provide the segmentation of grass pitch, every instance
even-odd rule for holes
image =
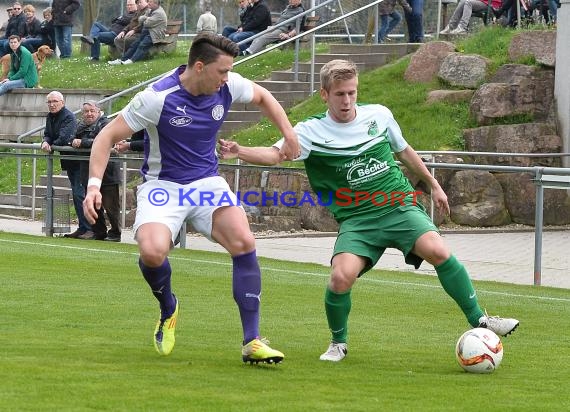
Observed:
[[[151,339],[159,308],[138,270],[136,246],[8,234],[0,232],[0,325],[0,411],[42,410],[75,411],[101,410],[260,411],[433,411],[526,410],[557,411],[570,409],[568,364],[570,360],[570,290],[476,281],[480,303],[492,313],[520,318],[522,324],[514,334],[503,339],[505,354],[500,368],[490,376],[464,373],[453,358],[455,341],[468,327],[460,311],[432,277],[407,273],[370,271],[354,287],[350,328],[349,355],[338,365],[317,360],[330,341],[322,304],[328,269],[318,265],[262,259],[263,283],[261,331],[287,358],[278,366],[255,366],[241,363],[241,328],[231,289],[231,260],[227,255],[176,249],[172,252],[173,287],[181,303],[176,346],[170,357],[159,357],[154,351]]]

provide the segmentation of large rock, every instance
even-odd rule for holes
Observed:
[[[528,123],[511,125],[487,126],[463,130],[466,151],[479,152],[512,153],[527,153],[531,154],[546,153],[559,153],[562,148],[562,139],[554,133],[553,127],[544,123]],[[474,156],[473,161],[478,164],[492,164],[527,167],[535,166],[561,167],[561,158],[557,157],[495,156]]]
[[[460,225],[475,226],[498,226],[507,224],[511,222],[509,215],[505,207],[503,191],[501,186],[492,174],[485,171],[465,170],[456,172],[449,185],[448,199],[450,205],[452,221]]]
[[[438,73],[438,77],[453,86],[457,86],[472,89],[478,87],[486,78],[490,60],[484,57],[477,55],[467,55],[460,53],[450,53],[443,59]]]
[[[428,92],[426,103],[430,104],[440,102],[451,104],[454,104],[471,101],[474,91],[473,90],[435,90]]]
[[[534,176],[527,173],[506,173],[495,175],[503,188],[505,199],[505,203],[513,222],[528,225],[534,225],[535,220],[536,190],[536,186],[532,180]],[[566,190],[556,189],[544,189],[543,218],[544,225],[558,225],[570,223],[570,199]]]
[[[552,70],[520,65],[503,65],[490,80],[490,83],[483,84],[475,93],[471,101],[470,112],[478,125],[488,125],[500,118],[506,118],[519,115],[528,115],[535,121],[548,121],[552,115],[554,91],[554,74]]]
[[[537,31],[536,30],[519,32],[514,35],[509,46],[508,52],[510,61],[515,61],[526,56],[532,56],[540,64],[551,67],[555,67],[556,57],[556,31],[550,30]]]
[[[414,82],[423,82],[428,83],[436,79],[443,59],[450,53],[455,51],[455,46],[452,42],[436,41],[425,43],[412,55],[410,63],[405,72],[404,77],[407,81]]]

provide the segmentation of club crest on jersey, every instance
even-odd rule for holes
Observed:
[[[223,105],[217,105],[213,107],[212,112],[212,118],[217,121],[223,118],[224,113],[225,111]]]
[[[379,132],[379,130],[378,125],[376,121],[373,121],[368,124],[368,135],[371,136],[377,136]]]
[[[171,118],[169,122],[172,126],[177,127],[183,127],[189,125],[193,121],[192,117],[185,115],[187,116],[175,116]]]

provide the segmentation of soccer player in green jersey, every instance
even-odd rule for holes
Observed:
[[[400,128],[389,109],[377,104],[363,105],[357,104],[358,71],[355,64],[345,60],[331,60],[320,71],[321,96],[328,108],[325,113],[308,118],[295,126],[302,152],[296,160],[304,161],[308,178],[314,192],[319,194],[340,225],[331,263],[332,270],[325,294],[325,310],[332,337],[330,346],[319,358],[326,361],[340,361],[347,355],[347,329],[351,303],[351,289],[356,280],[375,265],[389,246],[403,251],[406,262],[418,268],[423,260],[433,265],[444,290],[453,298],[465,315],[469,324],[474,327],[485,327],[502,336],[510,334],[519,324],[519,320],[486,315],[479,305],[476,294],[466,269],[453,255],[417,198],[417,193],[394,160],[393,152],[398,160],[420,179],[429,190],[436,207],[449,214],[447,196],[416,153],[403,137]],[[271,147],[248,148],[231,141],[220,140],[219,154],[223,158],[238,158],[250,163],[266,165],[276,165],[285,158],[281,151],[283,139]]]

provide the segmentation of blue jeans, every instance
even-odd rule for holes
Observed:
[[[17,80],[9,80],[2,83],[0,83],[0,95],[4,95],[6,93],[10,90],[18,88],[24,88],[26,87],[25,82],[22,78]]]
[[[408,28],[409,42],[414,43],[418,43],[423,42],[424,37],[423,24],[423,16],[424,0],[409,0],[408,2],[412,9],[412,13],[405,12],[405,16]]]
[[[135,62],[141,60],[146,56],[153,44],[149,31],[145,29],[141,30],[141,36],[133,43],[125,53],[122,58],[123,62],[129,59]]]
[[[83,232],[91,230],[91,225],[88,223],[83,211],[83,203],[85,196],[85,190],[81,183],[81,176],[79,167],[73,167],[66,170],[67,175],[70,182],[74,207],[78,220],[79,231]]]
[[[240,43],[239,42],[255,35],[258,32],[250,31],[242,32],[238,32],[236,31],[228,36],[229,39],[236,43]],[[251,43],[252,42],[246,42],[240,45],[239,44],[240,51],[244,51]]]
[[[29,38],[31,39],[26,39],[22,41],[21,45],[25,47],[31,52],[35,52],[38,48],[44,44],[45,44],[44,40],[41,38]]]
[[[393,11],[392,13],[385,15],[380,16],[381,23],[381,27],[378,33],[378,41],[383,42],[389,33],[391,33],[394,28],[402,21],[402,17],[397,11]]]
[[[90,35],[93,39],[94,43],[91,47],[91,57],[94,59],[99,59],[100,55],[101,43],[105,44],[110,45],[114,44],[114,40],[117,34],[111,31],[105,26],[99,22],[95,22],[92,26],[90,31]]]
[[[54,26],[55,36],[55,41],[56,45],[59,49],[60,53],[60,58],[67,58],[71,57],[72,51],[72,26]]]

